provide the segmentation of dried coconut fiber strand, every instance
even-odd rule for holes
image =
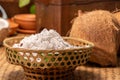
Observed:
[[[117,20],[116,19],[109,11],[101,10],[95,10],[97,11],[93,11],[82,14],[83,13],[79,13],[78,17],[76,17],[73,23],[72,28],[70,34],[71,37],[77,37],[93,42],[95,44],[95,48],[93,50],[93,54],[91,54],[91,56],[90,61],[101,65],[102,66],[109,66],[107,65],[116,66],[117,64],[117,52],[119,45],[119,33],[120,25],[119,25]]]
[[[120,10],[117,10],[113,12],[113,14],[118,21],[120,25]],[[120,44],[119,47],[118,54],[120,54]],[[119,34],[120,34],[120,33],[119,32]]]

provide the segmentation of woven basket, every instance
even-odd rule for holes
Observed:
[[[12,48],[12,45],[19,42],[23,37],[15,37],[13,38],[9,38],[4,40],[4,45],[6,48],[6,53],[7,61],[12,64],[19,65],[21,65],[23,67],[26,77],[26,79],[31,80],[31,79],[36,80],[65,80],[69,78],[71,79],[70,76],[71,75],[73,74],[74,69],[78,66],[86,63],[87,62],[91,52],[94,45],[91,43],[90,42],[75,38],[65,37],[64,36],[64,40],[65,40],[71,44],[77,46],[84,46],[81,48],[72,49],[58,50],[31,50],[16,48]],[[89,47],[86,47],[86,45],[89,45]]]

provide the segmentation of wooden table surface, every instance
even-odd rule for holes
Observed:
[[[118,66],[116,67],[111,68],[111,67],[104,68],[92,66],[92,63],[91,66],[86,65],[77,67],[74,73],[75,75],[75,80],[120,80],[120,57],[118,57]],[[24,78],[24,73],[22,67],[15,65],[9,64],[6,60],[5,53],[5,49],[2,45],[2,47],[0,47],[0,80],[23,80]]]

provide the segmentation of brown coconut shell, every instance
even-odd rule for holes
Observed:
[[[120,23],[120,10],[117,10],[113,12],[114,17],[115,16],[119,23]]]
[[[117,64],[117,53],[119,45],[119,33],[120,25],[119,25],[117,20],[116,19],[109,11],[101,10],[97,10],[95,11],[88,12],[86,13],[81,15],[80,12],[78,16],[79,17],[76,17],[73,23],[70,34],[71,37],[77,37],[93,42],[95,46],[93,50],[93,54],[91,54],[91,56],[90,61],[101,65],[102,66],[107,66],[111,65],[112,66],[116,66]]]
[[[120,25],[120,10],[117,10],[113,12],[113,14],[118,21]],[[118,53],[120,56],[120,44],[119,47]],[[120,35],[120,34],[119,33],[119,35]]]

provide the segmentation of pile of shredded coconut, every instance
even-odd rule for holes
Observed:
[[[41,50],[52,49],[56,50],[63,49],[67,49],[74,48],[76,47],[71,45],[65,41],[64,40],[59,34],[60,33],[58,33],[54,30],[53,29],[47,30],[48,29],[44,29],[40,32],[42,33],[35,34],[27,37],[23,37],[25,38],[21,40],[20,43],[16,44],[13,45],[14,48],[22,48],[36,50]]]

